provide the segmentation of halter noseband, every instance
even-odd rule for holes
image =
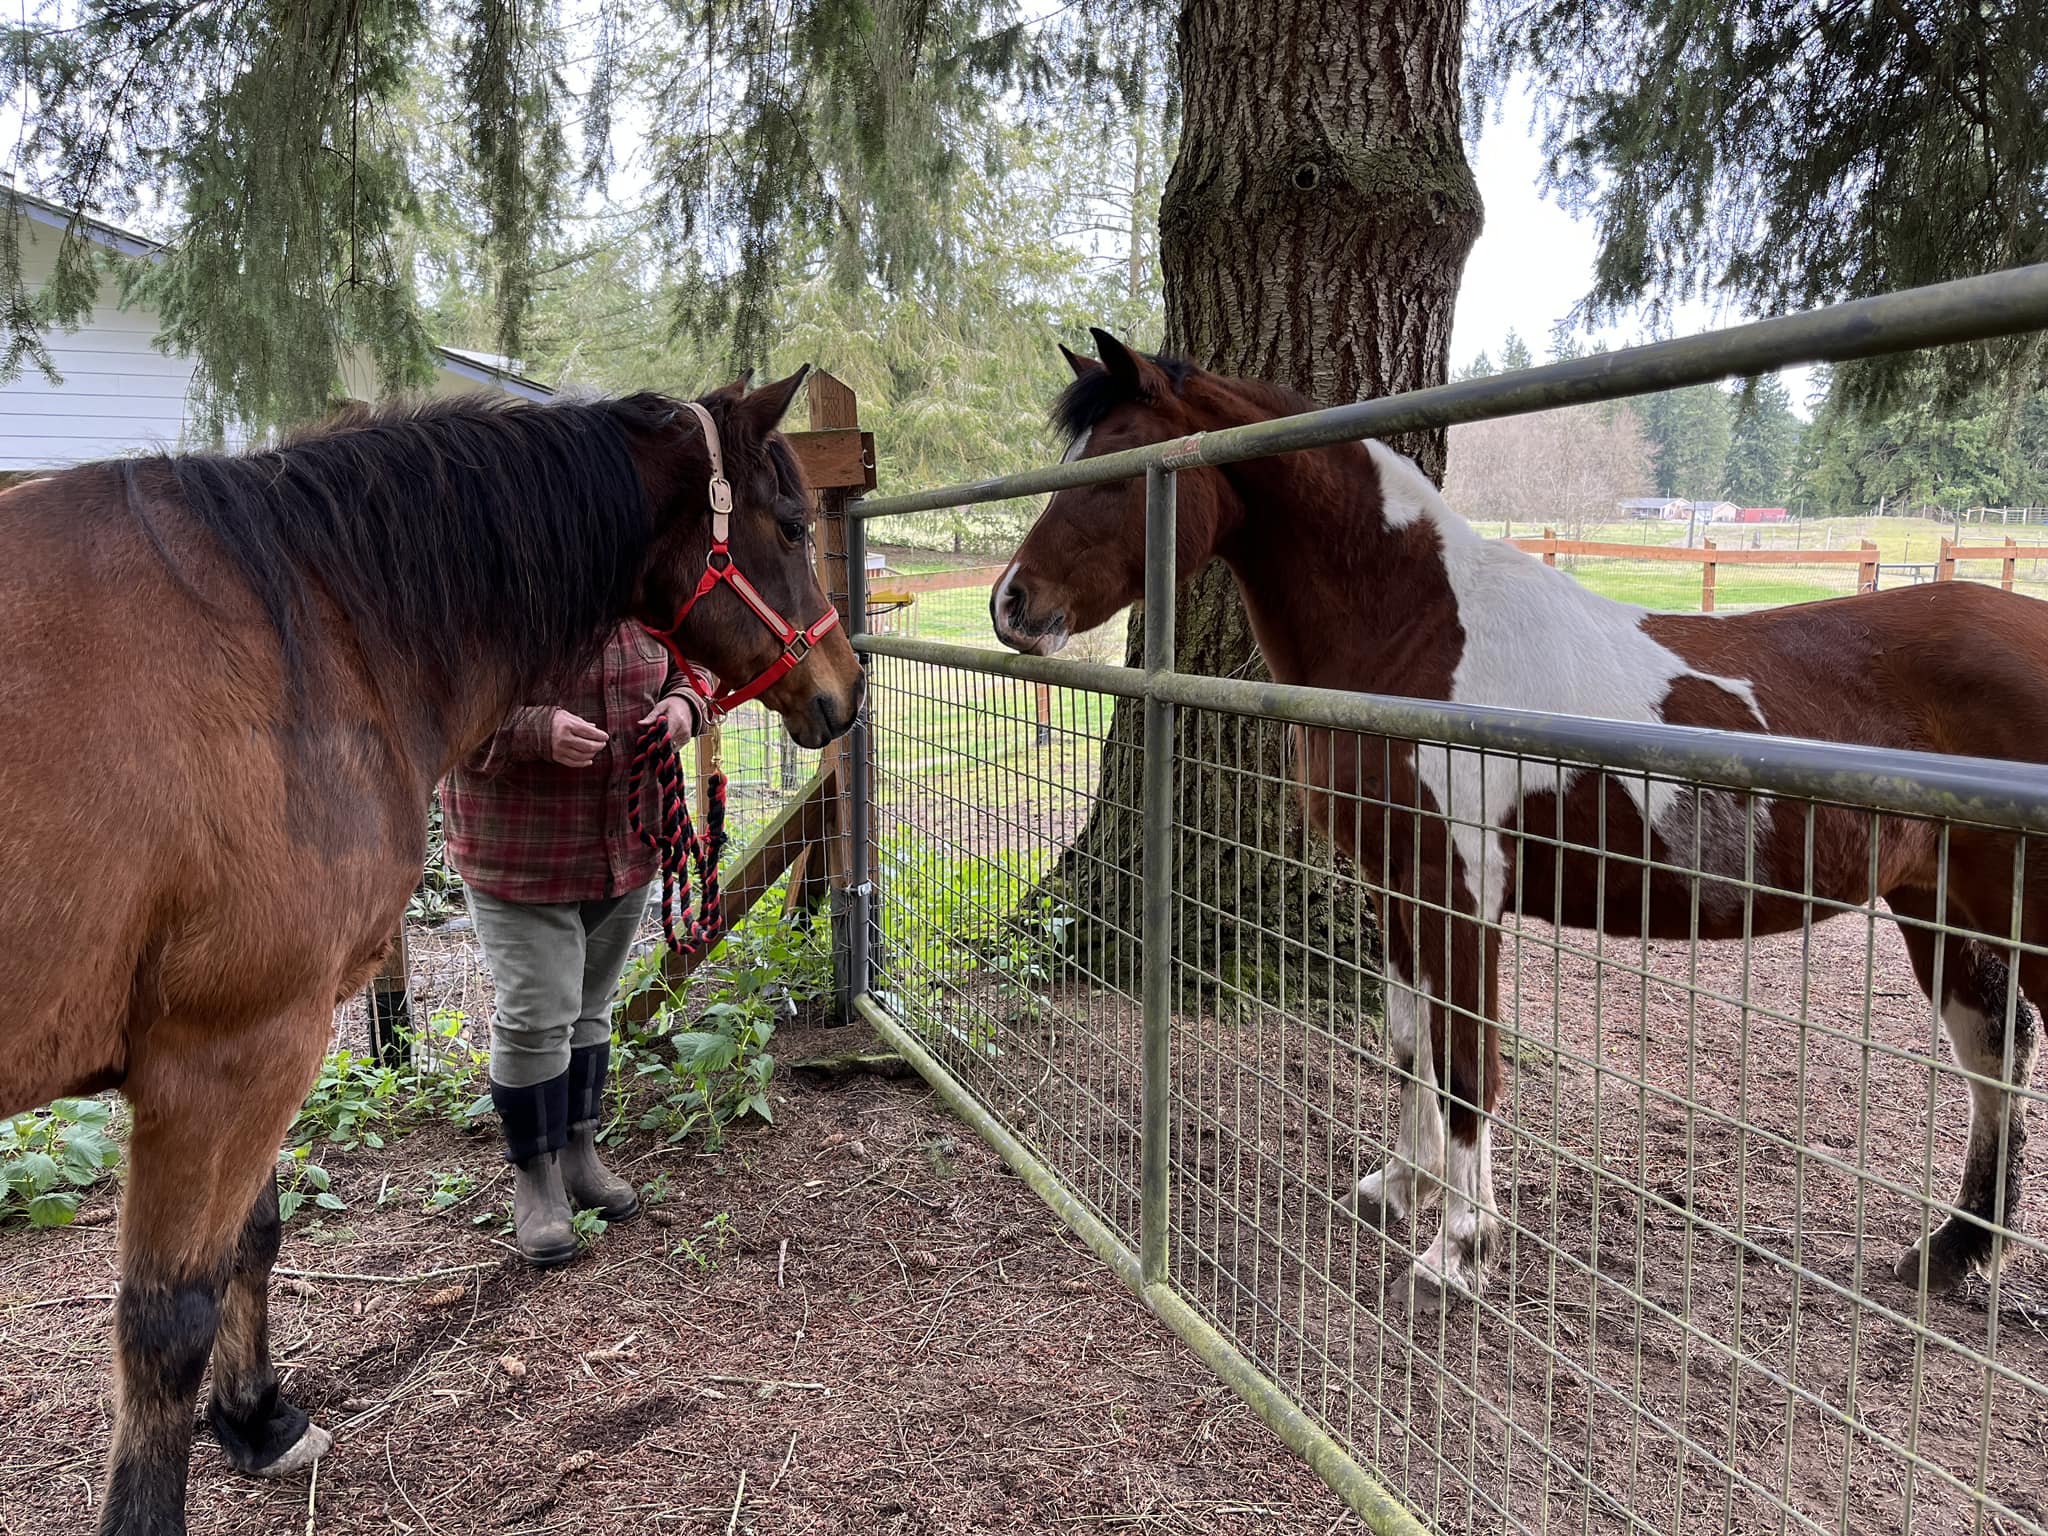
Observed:
[[[684,408],[696,415],[708,447],[710,470],[708,495],[711,511],[711,541],[704,574],[667,629],[646,628],[683,665],[674,637],[698,602],[721,584],[729,586],[783,644],[781,655],[753,680],[740,688],[723,687],[710,704],[715,718],[761,695],[801,663],[816,643],[841,620],[837,608],[828,602],[824,614],[807,629],[800,630],[765,600],[735,565],[728,545],[732,492],[723,472],[721,444],[715,423],[706,408],[695,402],[684,402]]]

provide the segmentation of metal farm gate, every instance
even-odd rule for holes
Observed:
[[[1881,846],[1911,836],[1949,842],[1995,849],[2017,886],[2048,853],[2048,772],[2027,766],[1461,707],[1185,675],[1172,671],[1174,472],[1295,449],[2048,326],[2048,265],[927,493],[854,502],[830,530],[855,629],[866,610],[864,530],[880,518],[1144,475],[1149,522],[1143,668],[1028,658],[900,635],[857,634],[872,677],[869,716],[833,755],[835,874],[847,1007],[866,1017],[1093,1248],[1378,1531],[2048,1532],[2048,1200],[2007,1181],[2043,1095],[2029,1076],[2033,1021],[2013,986],[1984,1058],[1956,1062],[1908,963],[1901,924],[1938,939],[1972,937],[2016,975],[2048,954],[2019,911],[1967,935],[1941,892],[1928,912],[1893,914],[1874,889]],[[1330,940],[1368,927],[1369,895],[1427,903],[1429,893],[1369,893],[1336,869],[1340,899],[1310,912],[1307,875],[1333,872],[1330,851],[1303,835],[1261,847],[1245,807],[1285,789],[1285,733],[1354,733],[1509,768],[1521,784],[1586,774],[1720,815],[1748,856],[1667,864],[1724,911],[1787,898],[1805,909],[1795,932],[1725,941],[1619,939],[1504,916],[1499,1013],[1510,1086],[1491,1122],[1504,1243],[1485,1292],[1442,1308],[1413,1305],[1408,1280],[1420,1233],[1361,1225],[1338,1200],[1397,1143],[1400,1068],[1382,1023],[1388,982],[1370,948]],[[1896,1255],[1951,1218],[1972,1097],[1986,1106],[1994,1277],[1933,1298],[1892,1273]],[[1753,854],[1763,819],[1868,839],[1873,889],[1846,903],[1759,878]],[[1119,849],[1074,842],[1098,796],[1117,797],[1142,835]],[[1593,847],[1601,890],[1655,864],[1647,847],[1607,847]],[[1109,736],[1116,701],[1141,702],[1144,731]],[[1451,804],[1442,822],[1488,827],[1486,806]],[[1274,906],[1302,918],[1258,935],[1241,930]]]

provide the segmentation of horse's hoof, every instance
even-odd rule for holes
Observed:
[[[1388,1231],[1394,1218],[1385,1202],[1377,1198],[1363,1197],[1355,1189],[1340,1200],[1340,1205],[1357,1219],[1361,1224],[1379,1231]]]
[[[1978,1267],[1962,1244],[1943,1240],[1948,1227],[1936,1230],[1929,1239],[1926,1269],[1926,1293],[1932,1297],[1952,1294],[1963,1286]],[[1915,1243],[1900,1254],[1893,1267],[1894,1278],[1904,1286],[1917,1290],[1921,1284],[1922,1255],[1921,1244]]]
[[[1446,1281],[1444,1274],[1426,1268],[1418,1262],[1410,1267],[1407,1300],[1411,1314],[1419,1317],[1448,1312],[1457,1301],[1472,1299],[1460,1287]]]
[[[1482,1255],[1482,1245],[1476,1242],[1469,1248],[1446,1243],[1441,1235],[1411,1266],[1409,1294],[1412,1308],[1417,1311],[1447,1310],[1454,1302],[1476,1303],[1485,1286],[1486,1268]]]
[[[278,1458],[266,1465],[252,1470],[251,1475],[267,1479],[280,1479],[290,1476],[311,1466],[330,1450],[333,1442],[331,1433],[323,1428],[309,1422],[298,1440]]]

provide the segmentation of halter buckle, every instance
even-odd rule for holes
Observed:
[[[787,644],[785,654],[793,664],[800,664],[808,655],[814,644],[807,634],[800,632]]]

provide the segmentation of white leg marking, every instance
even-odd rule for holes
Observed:
[[[1950,1290],[1973,1272],[1989,1277],[1996,1247],[1978,1222],[1989,1222],[1997,1214],[2009,1228],[2017,1223],[2026,1132],[2024,1099],[1997,1085],[2005,1080],[2006,1029],[2002,1010],[1996,1018],[1966,999],[1951,995],[1942,1009],[1942,1021],[1959,1065],[1970,1073],[1971,1116],[1957,1206],[1977,1221],[1953,1219],[1935,1223],[1936,1234],[1948,1229],[1950,1237],[1936,1244],[1928,1275],[1929,1286],[1938,1292]],[[2013,1080],[2023,1088],[2031,1081],[2039,1030],[2023,999],[2014,1014]],[[1917,1240],[1895,1262],[1894,1274],[1902,1283],[1919,1286],[1922,1244]],[[2011,1255],[2009,1248],[1996,1254],[2000,1262]]]
[[[324,1455],[333,1446],[331,1433],[317,1425],[309,1423],[305,1431],[296,1443],[275,1461],[255,1471],[252,1475],[266,1479],[279,1479],[290,1476],[310,1466]]]
[[[1482,1291],[1499,1226],[1493,1181],[1491,1121],[1481,1119],[1475,1144],[1451,1140],[1447,1160],[1445,1212],[1442,1227],[1434,1243],[1415,1263],[1417,1297],[1453,1292],[1474,1297]]]
[[[1433,1204],[1440,1192],[1444,1163],[1444,1129],[1425,1002],[1390,964],[1385,991],[1389,1043],[1399,1077],[1399,1107],[1395,1147],[1383,1168],[1360,1179],[1345,1203],[1364,1220],[1394,1230],[1410,1215]]]

